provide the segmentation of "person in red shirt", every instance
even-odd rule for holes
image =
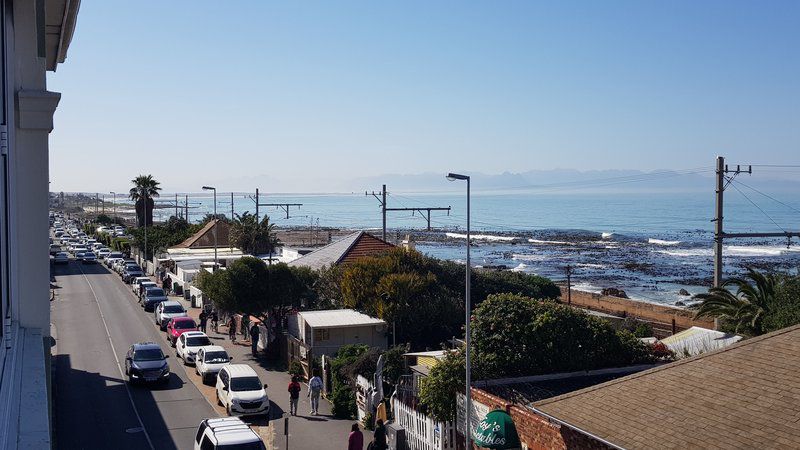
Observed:
[[[359,427],[358,423],[354,423],[351,428],[351,431],[348,438],[348,450],[363,450],[363,435]]]
[[[290,395],[290,414],[296,416],[297,414],[297,409],[301,387],[295,375],[289,384],[287,389]]]

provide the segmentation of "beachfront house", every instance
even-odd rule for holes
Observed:
[[[339,265],[349,263],[361,257],[377,255],[395,247],[394,246],[364,231],[357,231],[337,241],[317,249],[294,260],[288,263],[289,266],[300,267],[308,267],[312,269],[317,270],[333,265]]]
[[[383,349],[388,347],[387,333],[388,329],[386,322],[351,309],[339,310],[303,311],[290,316],[288,322],[288,355],[289,361],[298,361],[302,363],[308,374],[308,364],[315,358],[324,356],[330,358],[335,356],[340,347],[349,344],[362,344]]]

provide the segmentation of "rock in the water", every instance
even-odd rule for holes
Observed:
[[[601,292],[602,295],[607,296],[611,296],[621,298],[629,298],[625,292],[625,291],[620,289],[614,288],[604,288]]]
[[[686,296],[690,296],[691,294],[685,289],[680,289],[679,294],[679,295]]]

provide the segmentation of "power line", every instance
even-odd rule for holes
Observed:
[[[766,217],[778,228],[785,233],[787,231],[783,228],[768,214],[752,200],[745,194],[735,185],[731,183],[731,186],[753,205],[757,209]]]

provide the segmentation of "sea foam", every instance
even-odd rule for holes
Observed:
[[[488,235],[484,235],[476,234],[469,237],[473,240],[480,240],[500,242],[509,242],[519,239],[516,237],[502,236]],[[463,234],[447,232],[445,235],[450,238],[461,239],[465,239],[467,238],[466,234]]]
[[[651,238],[649,238],[648,241],[649,244],[668,246],[673,246],[681,244],[681,241],[670,241]]]

